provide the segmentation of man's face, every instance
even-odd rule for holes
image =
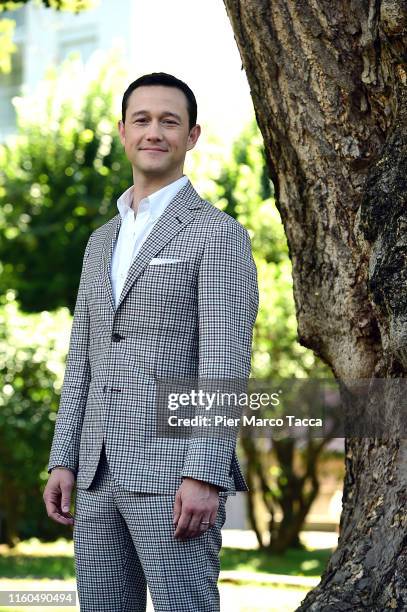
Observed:
[[[200,135],[200,128],[197,124],[189,131],[189,119],[187,107],[187,100],[182,91],[176,88],[158,85],[142,86],[134,90],[128,100],[125,123],[119,122],[119,130],[121,141],[125,149],[126,154],[133,167],[135,175],[140,174],[150,178],[171,178],[177,174],[181,174],[187,150],[192,149]]]

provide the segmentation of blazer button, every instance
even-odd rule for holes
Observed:
[[[115,342],[120,342],[120,341],[125,338],[120,334],[118,333],[113,333],[112,337],[112,341]]]

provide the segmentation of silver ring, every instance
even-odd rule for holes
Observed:
[[[201,521],[201,524],[209,525],[210,524],[209,520],[208,522]]]

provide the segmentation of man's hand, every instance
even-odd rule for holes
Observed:
[[[44,491],[43,497],[48,516],[53,520],[64,525],[73,525],[74,521],[70,511],[70,503],[72,490],[75,482],[75,476],[71,470],[64,468],[54,468],[52,471]]]
[[[215,523],[219,504],[218,490],[216,486],[191,478],[184,478],[182,483],[177,492],[175,498],[173,517],[173,523],[176,528],[174,538],[186,539],[196,537],[202,534]]]

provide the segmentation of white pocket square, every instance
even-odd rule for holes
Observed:
[[[181,262],[185,261],[185,260],[178,258],[153,258],[149,263],[149,265],[156,265],[169,264]]]

